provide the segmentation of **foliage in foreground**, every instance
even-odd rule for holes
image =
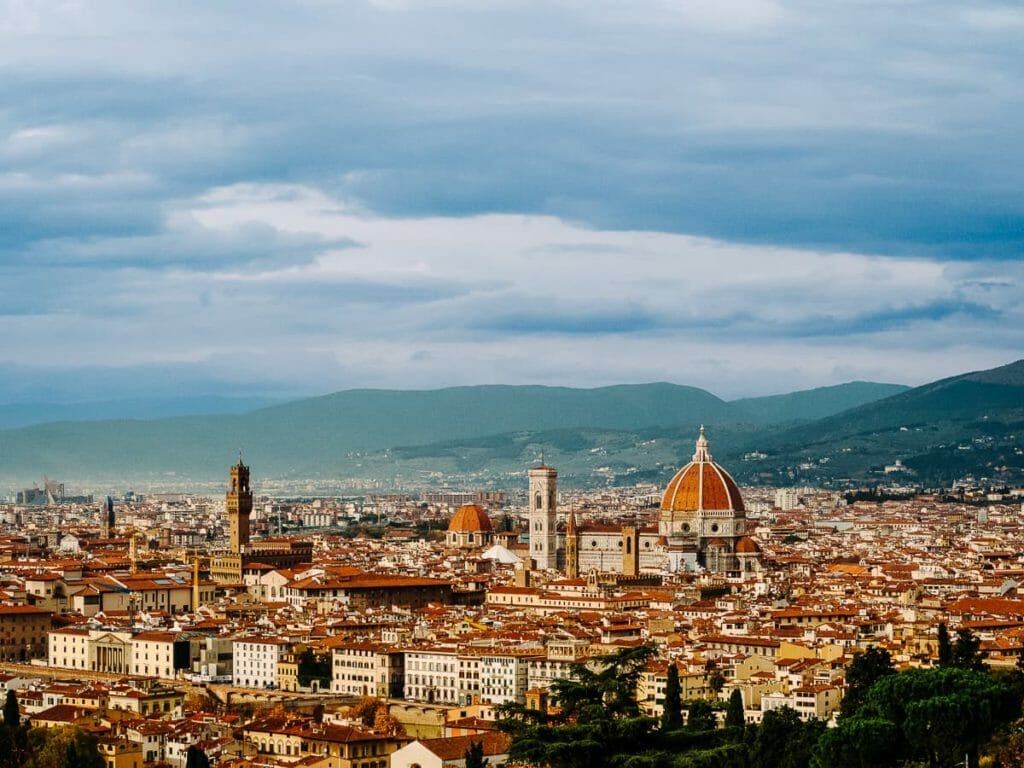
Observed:
[[[655,651],[649,646],[627,649],[575,667],[570,679],[553,682],[550,693],[561,708],[552,714],[514,705],[500,707],[499,728],[512,735],[511,761],[547,768],[846,768],[949,767],[963,764],[965,755],[973,768],[984,753],[986,766],[1009,768],[1024,751],[1024,731],[1007,729],[1020,715],[1024,673],[1018,671],[1007,677],[980,668],[969,638],[957,638],[960,654],[953,645],[948,665],[896,673],[886,652],[867,650],[851,664],[853,698],[844,708],[837,728],[828,729],[818,720],[804,721],[789,707],[766,712],[759,726],[744,725],[738,690],[730,698],[725,728],[718,728],[709,706],[691,703],[685,726],[674,713],[659,721],[642,714],[635,697],[639,675]]]

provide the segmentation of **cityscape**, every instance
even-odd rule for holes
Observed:
[[[500,0],[282,0],[154,3],[135,0],[0,0],[0,768],[1024,768],[1024,58],[1024,8],[1004,0],[810,3],[802,0]]]

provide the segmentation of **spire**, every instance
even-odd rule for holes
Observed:
[[[570,507],[570,512],[567,524],[566,531],[567,535],[575,535],[577,531],[577,523],[574,506]]]
[[[692,458],[692,462],[702,463],[711,461],[711,456],[708,450],[708,442],[705,436],[705,431],[703,423],[700,427],[699,437],[696,442],[696,451]]]

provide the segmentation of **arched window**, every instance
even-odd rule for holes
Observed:
[[[543,505],[542,500],[542,495],[538,492],[535,497],[535,509],[541,509]]]

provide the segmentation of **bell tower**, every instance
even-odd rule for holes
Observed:
[[[530,556],[540,570],[557,568],[556,536],[557,470],[542,464],[529,470],[529,526]]]
[[[565,572],[568,579],[575,579],[579,577],[579,559],[578,554],[579,532],[574,509],[571,509],[566,528],[565,537]]]
[[[237,465],[230,467],[230,482],[229,489],[226,495],[226,507],[229,523],[231,552],[238,554],[248,545],[250,534],[250,516],[252,509],[252,493],[250,487],[250,472],[248,467],[244,465],[240,456]]]

